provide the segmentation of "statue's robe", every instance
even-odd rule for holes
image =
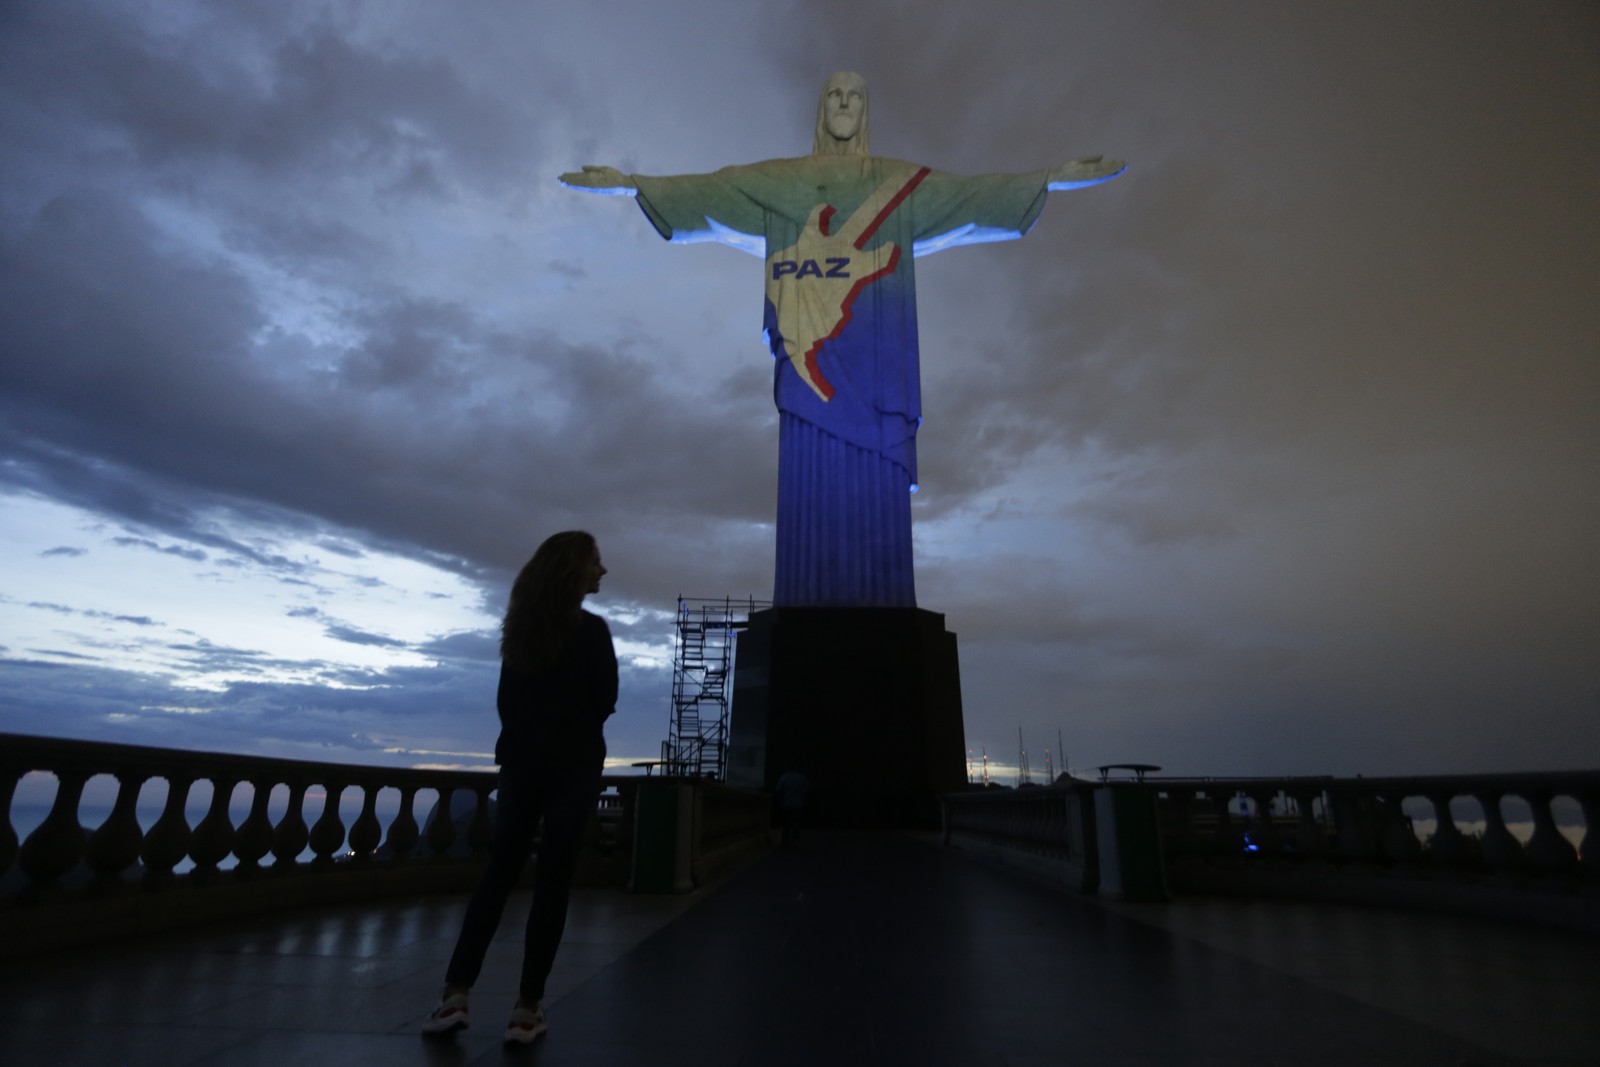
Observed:
[[[916,492],[915,435],[921,422],[914,257],[954,245],[1020,237],[1038,217],[1047,195],[1047,172],[961,177],[894,160],[863,156],[807,156],[724,168],[711,174],[664,177],[634,176],[640,206],[661,235],[676,242],[719,241],[764,257],[766,268],[765,338],[776,361],[774,395],[781,416],[775,605],[915,606],[909,493]]]

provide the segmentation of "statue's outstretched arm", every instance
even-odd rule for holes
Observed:
[[[637,196],[638,191],[633,179],[613,167],[584,165],[580,171],[564,173],[557,179],[566,187],[603,195]]]
[[[1048,175],[1047,188],[1051,191],[1061,191],[1087,187],[1107,181],[1122,173],[1128,167],[1123,161],[1106,159],[1099,155],[1075,159],[1052,170]]]

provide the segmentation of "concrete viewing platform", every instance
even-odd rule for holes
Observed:
[[[1600,936],[1475,919],[1323,904],[1188,898],[1162,904],[1120,904],[1065,892],[904,834],[814,833],[795,851],[772,851],[691,895],[644,896],[608,889],[578,889],[546,1002],[550,1030],[531,1047],[502,1047],[501,1034],[514,994],[528,894],[515,894],[473,997],[473,1027],[443,1042],[420,1037],[466,904],[464,894],[299,910],[175,934],[65,951],[8,964],[0,981],[0,1062],[10,1065],[359,1064],[727,1065],[1200,1065],[1589,1065],[1600,1061]]]

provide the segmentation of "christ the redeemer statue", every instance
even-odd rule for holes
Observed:
[[[634,197],[662,237],[681,243],[717,240],[765,259],[765,339],[776,362],[774,395],[781,416],[775,606],[915,606],[909,495],[917,490],[915,436],[921,422],[914,258],[955,245],[1020,238],[1039,217],[1048,191],[1080,188],[1108,180],[1124,170],[1123,163],[1089,156],[1048,171],[963,177],[868,154],[867,88],[861,76],[843,71],[828,78],[819,101],[813,154],[722,168],[710,174],[652,177],[589,166],[559,178],[571,188]]]

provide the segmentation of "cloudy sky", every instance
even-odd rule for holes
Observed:
[[[1190,774],[1411,773],[1594,767],[1600,747],[1600,9],[1572,2],[912,2],[264,0],[9,0],[0,19],[0,730],[362,762],[486,767],[493,740],[494,631],[511,575],[547,533],[577,525],[597,533],[612,574],[592,607],[610,619],[625,664],[623,701],[608,733],[618,763],[656,756],[669,719],[671,614],[678,596],[770,596],[777,452],[757,263],[727,248],[662,243],[631,201],[574,194],[554,177],[585,162],[665,175],[808,152],[817,88],[841,67],[869,80],[874,151],[958,172],[1031,170],[1100,151],[1132,164],[1115,183],[1056,195],[1024,241],[951,250],[919,264],[925,422],[915,510],[919,600],[959,634],[968,745],[1014,765],[1020,728],[1035,770],[1060,737],[1072,768],[1136,759]]]

